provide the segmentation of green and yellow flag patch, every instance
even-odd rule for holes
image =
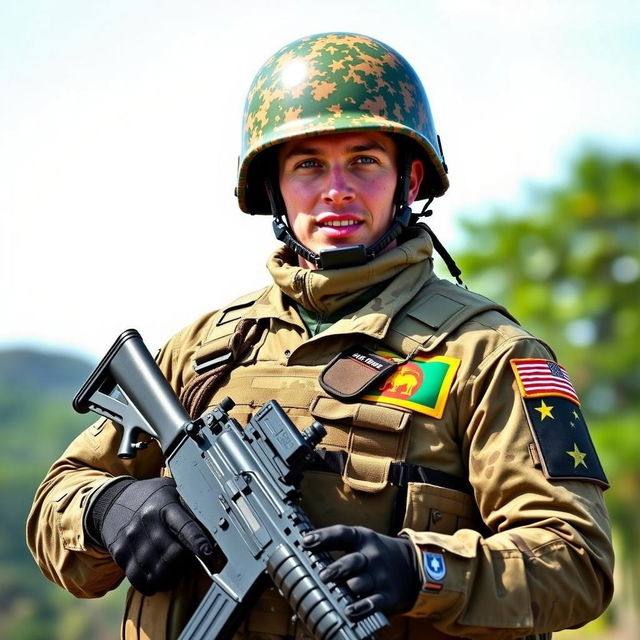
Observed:
[[[368,390],[362,399],[375,402],[400,406],[436,418],[442,418],[452,384],[461,361],[456,358],[441,356],[437,356],[429,358],[416,357],[407,362],[402,364],[376,388]],[[377,352],[377,354],[390,360],[401,361],[402,359],[392,353],[386,352]]]

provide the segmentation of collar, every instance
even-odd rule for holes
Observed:
[[[424,282],[432,273],[432,257],[433,246],[429,235],[423,229],[411,229],[409,238],[401,244],[364,265],[332,270],[312,270],[292,264],[297,258],[287,247],[282,247],[274,252],[267,263],[267,267],[278,290],[299,305],[322,316],[329,316],[342,307],[349,305],[360,297],[373,286],[392,280],[408,268],[416,277],[420,271],[420,281]],[[279,305],[282,312],[287,311],[283,300]]]

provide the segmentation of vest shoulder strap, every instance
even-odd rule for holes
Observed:
[[[432,279],[412,301],[407,304],[393,320],[384,342],[394,350],[407,355],[418,350],[425,352],[433,350],[455,330],[470,319],[486,311],[496,311],[510,321],[519,324],[515,318],[501,305],[481,295],[468,290],[447,280]]]
[[[249,312],[253,306],[267,291],[270,287],[265,287],[238,298],[222,308],[214,314],[208,324],[203,331],[203,338],[193,356],[194,368],[198,373],[208,370],[235,355],[236,348],[233,338],[240,322]]]
[[[181,392],[180,400],[191,416],[196,417],[201,414],[210,398],[229,372],[238,361],[258,343],[263,332],[257,320],[245,317],[248,312],[268,289],[263,289],[237,299],[214,314],[202,332],[204,336],[193,356],[193,367],[196,375],[190,379]]]

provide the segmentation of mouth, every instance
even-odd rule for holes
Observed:
[[[364,224],[363,221],[349,215],[325,215],[316,219],[316,224],[319,229],[328,236],[333,238],[340,237],[344,237],[354,233]]]
[[[363,224],[359,221],[355,220],[332,220],[325,222],[319,222],[317,226],[324,227],[332,227],[337,228],[342,227],[357,226]]]

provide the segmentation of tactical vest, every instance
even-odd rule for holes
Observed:
[[[247,422],[254,410],[273,397],[278,400],[295,424],[302,429],[313,419],[319,420],[329,429],[318,461],[305,475],[302,487],[302,505],[315,527],[332,523],[357,524],[395,535],[402,527],[451,534],[464,527],[485,531],[466,477],[448,474],[427,465],[415,465],[406,461],[413,417],[410,411],[380,404],[340,401],[323,391],[317,379],[326,362],[314,366],[263,361],[261,355],[269,338],[267,326],[257,341],[245,351],[238,337],[237,326],[267,292],[267,288],[237,299],[212,317],[193,359],[194,370],[201,374],[226,363],[230,375],[209,399],[210,406],[229,394],[237,403],[233,415],[242,423]],[[383,341],[369,341],[368,345],[409,358],[418,355],[427,357],[465,323],[485,312],[494,311],[516,323],[514,319],[501,305],[446,281],[433,279],[395,316]],[[238,638],[253,633],[267,633],[306,640],[305,629],[292,620],[287,603],[270,589],[261,598],[245,622]],[[399,618],[381,636],[381,640],[423,637],[424,623],[410,618]],[[449,637],[431,628],[434,639]]]
[[[266,328],[257,343],[244,352],[236,328],[268,289],[263,289],[233,301],[213,317],[193,361],[194,370],[201,374],[225,362],[233,372],[228,384],[213,393],[211,404],[229,394],[237,403],[235,418],[246,423],[254,409],[273,397],[281,403],[293,421],[301,428],[307,426],[312,417],[329,427],[320,455],[311,470],[334,474],[337,485],[343,483],[345,488],[333,487],[334,492],[348,491],[363,494],[389,494],[380,510],[388,523],[371,518],[372,528],[393,533],[403,526],[424,524],[410,521],[405,507],[408,493],[416,507],[427,500],[430,504],[424,506],[433,512],[435,529],[446,533],[474,522],[479,526],[475,504],[466,478],[448,474],[425,465],[413,465],[405,462],[410,436],[411,411],[364,402],[345,403],[324,392],[317,383],[317,377],[326,362],[314,368],[260,363],[260,351],[268,337]],[[427,356],[458,328],[473,317],[492,309],[516,322],[503,307],[488,299],[444,280],[431,281],[393,320],[383,342],[375,341],[377,348],[410,358],[415,355]],[[252,376],[233,382],[239,369],[246,369]],[[390,484],[400,490],[383,492]],[[424,496],[425,485],[430,487],[428,496]],[[370,502],[365,495],[361,495],[360,500]]]

